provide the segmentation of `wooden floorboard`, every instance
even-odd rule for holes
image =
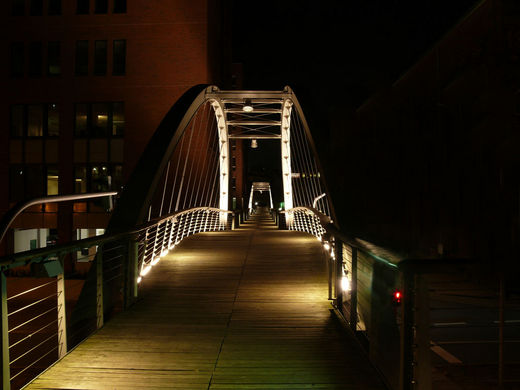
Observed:
[[[302,233],[276,230],[270,220],[258,217],[239,229],[232,231],[198,234],[185,240],[157,265],[142,282],[139,300],[133,307],[114,318],[95,334],[30,384],[26,389],[219,389],[344,389],[383,390],[384,387],[372,367],[353,341],[344,333],[331,313],[327,295],[326,267],[321,246],[315,238]]]

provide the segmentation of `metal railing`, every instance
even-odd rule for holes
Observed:
[[[489,277],[489,271],[480,269],[475,261],[467,259],[411,259],[357,238],[351,238],[335,227],[329,217],[312,208],[299,207],[282,212],[279,226],[315,235],[321,242],[326,253],[329,272],[329,297],[333,302],[336,314],[354,334],[389,387],[393,389],[442,389],[455,386],[463,388],[480,385],[486,388],[504,388],[505,384],[519,385],[520,379],[515,372],[520,371],[518,336],[520,332],[520,297],[505,293],[503,279]]]
[[[18,253],[0,258],[2,357],[2,386],[4,390],[20,388],[50,365],[64,356],[69,350],[102,326],[107,318],[130,305],[137,296],[138,284],[150,271],[155,264],[185,238],[196,233],[229,229],[233,226],[232,212],[208,207],[201,207],[186,210],[162,217],[128,231],[102,235],[55,246]],[[94,278],[93,291],[83,288],[89,278]],[[86,299],[79,300],[80,295],[86,295]],[[78,307],[80,300],[83,306]]]

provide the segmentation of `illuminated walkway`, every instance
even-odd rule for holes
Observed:
[[[367,360],[340,327],[331,313],[327,295],[326,268],[320,246],[316,239],[303,233],[276,230],[271,221],[258,216],[246,226],[234,231],[198,234],[187,239],[155,267],[142,283],[141,298],[133,307],[110,321],[99,331],[29,385],[27,389],[278,389],[384,389]]]

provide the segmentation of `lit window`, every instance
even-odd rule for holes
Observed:
[[[116,13],[126,13],[126,0],[114,0],[113,6],[114,4],[113,12]]]
[[[24,64],[25,60],[24,51],[24,42],[13,42],[11,45],[11,75],[15,77],[19,77],[23,76],[24,72]]]
[[[61,0],[48,0],[48,14],[51,15],[61,15]]]
[[[76,41],[75,69],[75,75],[88,75],[88,41],[84,40]]]
[[[105,75],[107,68],[107,40],[95,40],[94,63],[94,75]]]
[[[43,109],[42,105],[28,105],[27,110],[27,115],[28,119],[27,120],[28,125],[27,130],[27,135],[30,137],[43,137]]]
[[[98,136],[106,136],[108,132],[109,114],[108,103],[93,103],[92,106],[92,124],[91,135],[95,137]]]
[[[42,64],[43,60],[42,51],[42,42],[31,42],[29,48],[29,76],[41,76],[42,72]]]
[[[122,102],[115,102],[112,106],[113,110],[112,119],[112,135],[116,136],[120,136],[124,135],[125,126],[125,122],[124,103]]]
[[[47,171],[47,195],[58,195],[59,193],[59,180],[58,169],[56,168],[48,168]]]
[[[75,123],[74,132],[76,136],[88,136],[88,108],[87,104],[80,103],[75,105]]]
[[[124,75],[126,71],[126,40],[113,40],[113,75]]]
[[[76,11],[77,14],[89,14],[89,0],[77,0],[77,4]]]
[[[55,76],[61,74],[60,51],[60,41],[52,41],[48,43],[47,69],[48,75]]]
[[[95,0],[95,13],[98,14],[106,14],[108,11],[108,0]]]
[[[86,193],[87,191],[87,170],[85,166],[79,166],[74,168],[74,192],[77,193]]]

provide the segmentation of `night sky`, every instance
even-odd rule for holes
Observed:
[[[291,86],[301,103],[305,114],[310,123],[316,145],[321,154],[326,153],[330,126],[328,121],[355,109],[374,93],[394,81],[412,65],[470,10],[476,0],[398,0],[334,1],[289,0],[256,2],[235,1],[233,6],[232,55],[233,62],[243,64],[243,89],[280,90],[286,85]],[[256,151],[249,148],[249,170],[253,177],[263,174],[271,181],[280,176],[278,145],[264,141]],[[273,182],[276,191],[279,186]]]

